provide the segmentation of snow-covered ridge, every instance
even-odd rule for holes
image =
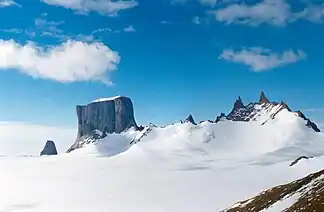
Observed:
[[[93,101],[91,103],[103,102],[108,101],[112,101],[116,99],[123,97],[119,95],[117,96],[104,98],[100,98]]]

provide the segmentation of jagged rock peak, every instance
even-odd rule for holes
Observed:
[[[282,107],[283,108],[287,109],[289,112],[293,111],[289,108],[288,104],[283,101],[280,102],[282,103],[280,103]]]
[[[261,93],[259,101],[259,104],[270,103],[269,99],[266,97],[264,92],[262,90]]]
[[[237,100],[235,101],[233,110],[241,108],[245,107],[244,106],[243,102],[240,96],[239,96]]]
[[[196,125],[196,124],[191,114],[185,119],[184,123],[185,122],[188,122],[192,124]]]
[[[43,150],[41,151],[40,156],[45,155],[56,155],[58,154],[57,151],[56,147],[54,142],[50,140],[48,140],[45,145]]]

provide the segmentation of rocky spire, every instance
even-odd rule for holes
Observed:
[[[237,100],[235,101],[233,109],[234,110],[241,108],[245,107],[244,106],[243,102],[240,96],[239,96]]]
[[[270,103],[269,99],[266,97],[264,92],[262,90],[261,93],[259,103],[262,104],[266,103]]]
[[[187,117],[187,120],[186,118],[184,122],[188,122],[192,124],[196,125],[196,124],[191,114]]]

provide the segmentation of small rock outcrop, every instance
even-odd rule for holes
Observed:
[[[196,125],[196,123],[193,118],[192,115],[190,115],[187,117],[188,118],[184,120],[185,124],[186,122],[189,123]]]
[[[40,156],[47,155],[56,155],[58,154],[57,151],[56,147],[54,142],[50,140],[48,140],[45,145],[43,150],[41,151]]]
[[[225,113],[221,113],[220,115],[216,117],[215,123],[217,123],[226,117]]]
[[[78,120],[78,130],[77,139],[75,143],[71,146],[67,152],[71,152],[75,149],[82,147],[82,145],[86,143],[90,143],[98,139],[104,138],[108,134],[116,133],[120,133],[127,130],[132,127],[138,129],[137,125],[135,121],[134,114],[133,104],[130,98],[126,97],[118,96],[117,97],[101,99],[95,101],[89,104],[85,105],[78,105],[76,109]]]

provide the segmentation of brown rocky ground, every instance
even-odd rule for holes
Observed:
[[[311,174],[303,178],[284,185],[280,185],[265,191],[254,197],[250,199],[234,204],[231,208],[223,210],[223,212],[258,212],[265,209],[269,208],[278,202],[292,197],[294,201],[290,207],[282,211],[287,212],[324,212],[324,170]]]

